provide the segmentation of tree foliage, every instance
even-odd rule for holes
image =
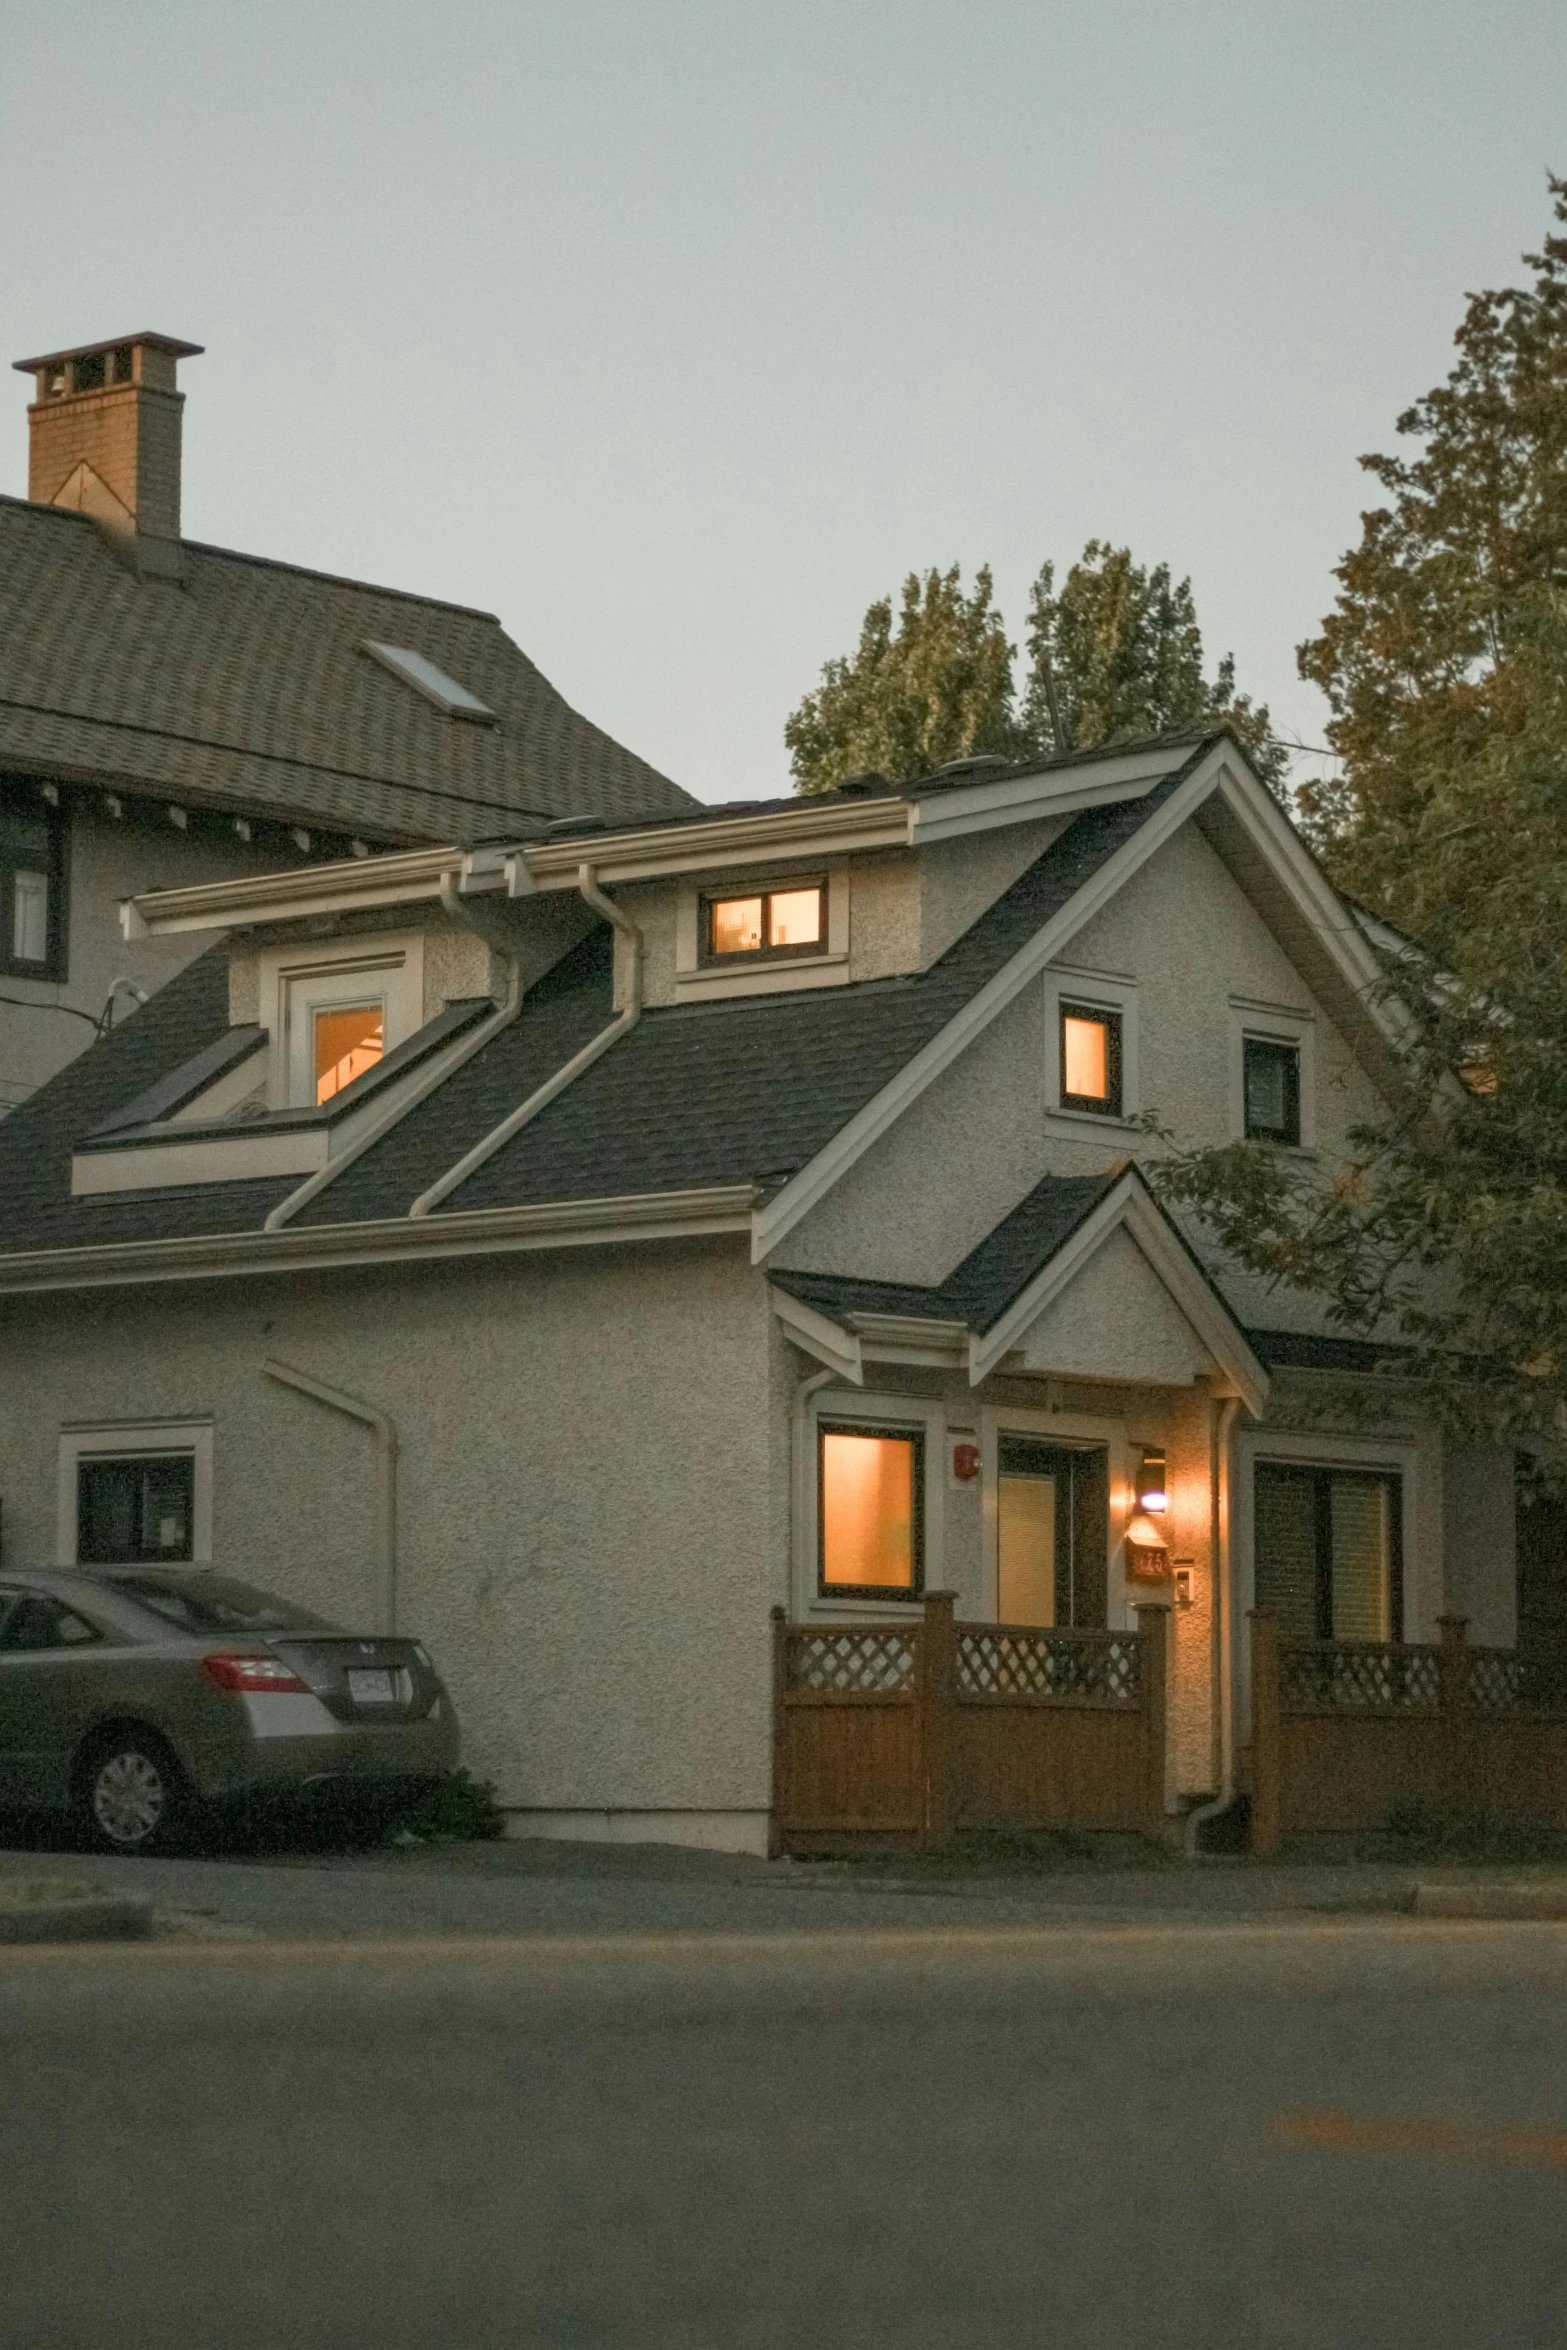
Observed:
[[[1567,1465],[1567,237],[1554,235],[1530,262],[1534,285],[1469,298],[1450,379],[1398,419],[1420,454],[1363,460],[1390,494],[1340,568],[1338,606],[1300,659],[1329,695],[1344,779],[1301,793],[1316,841],[1341,881],[1409,926],[1405,944],[1390,946],[1386,990],[1406,1023],[1406,1086],[1385,1116],[1352,1135],[1348,1159],[1328,1176],[1256,1143],[1175,1155],[1150,1171],[1167,1197],[1197,1213],[1233,1261],[1279,1285],[1328,1298],[1330,1317],[1349,1333],[1395,1338],[1453,1420],[1497,1438],[1542,1440]],[[1551,182],[1557,223],[1567,224],[1567,182]]]
[[[1400,415],[1396,430],[1417,446],[1410,454],[1361,459],[1388,498],[1362,517],[1362,539],[1338,567],[1339,597],[1319,636],[1299,648],[1301,674],[1320,685],[1331,705],[1330,741],[1344,762],[1339,778],[1302,787],[1301,808],[1314,841],[1341,883],[1451,956],[1466,959],[1518,885],[1547,865],[1559,881],[1567,790],[1567,242],[1567,180],[1549,182],[1557,230],[1526,261],[1532,284],[1470,295],[1455,338],[1458,357],[1447,379]]]
[[[986,567],[965,595],[959,566],[907,576],[895,624],[891,598],[868,608],[855,654],[826,663],[821,683],[788,718],[784,733],[798,789],[823,791],[858,773],[875,771],[903,780],[926,775],[951,761],[986,752],[1012,759],[1044,757],[1225,721],[1233,725],[1272,784],[1281,784],[1286,754],[1270,740],[1268,712],[1235,692],[1233,659],[1225,655],[1212,682],[1204,676],[1202,643],[1189,579],[1173,585],[1168,565],[1140,567],[1126,550],[1095,540],[1055,589],[1055,567],[1047,561],[1032,590],[1028,631],[1029,656],[1020,705],[1014,681],[1014,657]]]

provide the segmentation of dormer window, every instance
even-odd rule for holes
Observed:
[[[415,934],[372,947],[367,940],[336,954],[284,949],[263,955],[261,981],[263,1020],[273,1035],[274,1054],[270,1107],[299,1109],[325,1106],[414,1034],[423,1023],[422,942]]]
[[[826,881],[790,884],[782,888],[702,901],[702,961],[729,964],[745,959],[821,953],[827,941]]]

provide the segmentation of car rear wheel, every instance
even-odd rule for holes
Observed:
[[[86,1756],[78,1781],[77,1810],[80,1826],[97,1849],[122,1853],[142,1853],[166,1848],[178,1834],[187,1813],[186,1791],[179,1769],[164,1742],[151,1733],[132,1729],[100,1739]]]

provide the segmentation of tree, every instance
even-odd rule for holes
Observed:
[[[1233,726],[1271,787],[1282,790],[1288,753],[1271,738],[1269,711],[1235,692],[1233,655],[1224,655],[1212,684],[1204,676],[1202,640],[1189,578],[1173,584],[1167,563],[1148,569],[1134,563],[1130,550],[1093,539],[1055,592],[1053,563],[1046,561],[1032,589],[1028,630],[1030,665],[1022,706],[1022,726],[1032,748],[1058,754],[1225,721]]]
[[[1567,1480],[1567,237],[1556,235],[1529,261],[1534,285],[1469,297],[1450,378],[1399,418],[1399,430],[1425,444],[1416,458],[1365,458],[1391,503],[1363,517],[1361,544],[1340,565],[1338,605],[1300,661],[1329,695],[1343,779],[1301,791],[1309,825],[1338,879],[1409,926],[1388,954],[1386,988],[1406,1019],[1404,1086],[1385,1116],[1354,1133],[1348,1159],[1328,1180],[1256,1143],[1173,1155],[1149,1169],[1166,1198],[1196,1213],[1231,1260],[1279,1285],[1327,1298],[1330,1317],[1349,1333],[1392,1338],[1451,1422],[1496,1439],[1547,1444]],[[1551,181],[1556,220],[1567,225],[1567,181]]]
[[[890,597],[874,602],[865,615],[856,654],[826,663],[820,688],[806,696],[785,724],[785,737],[798,790],[826,791],[856,773],[879,772],[901,779],[920,777],[953,760],[984,751],[1010,757],[1021,747],[1013,713],[1012,657],[987,566],[978,571],[971,594],[964,593],[958,564],[944,572],[910,573],[904,583],[896,630]]]
[[[1287,754],[1270,739],[1268,712],[1234,690],[1234,660],[1225,655],[1211,684],[1204,676],[1202,646],[1189,579],[1172,586],[1169,566],[1138,567],[1127,550],[1092,540],[1054,593],[1055,567],[1047,561],[1033,587],[1029,624],[1029,661],[1021,713],[1015,703],[1013,656],[987,567],[977,572],[972,594],[964,595],[959,567],[907,576],[895,629],[890,597],[869,607],[854,656],[827,662],[820,688],[806,696],[784,727],[797,789],[815,793],[868,770],[912,780],[956,759],[986,752],[1013,759],[1050,756],[1207,724],[1231,723],[1274,788],[1281,788]]]
[[[1398,433],[1421,445],[1411,456],[1365,456],[1360,462],[1389,495],[1363,516],[1361,541],[1339,565],[1337,606],[1298,655],[1302,675],[1320,685],[1330,704],[1329,740],[1344,762],[1340,777],[1301,788],[1301,810],[1316,845],[1342,884],[1462,963],[1484,939],[1498,907],[1544,868],[1561,877],[1567,786],[1567,236],[1555,233],[1527,261],[1533,284],[1471,294],[1455,338],[1458,358],[1447,379],[1397,418]],[[1549,181],[1557,229],[1567,225],[1567,180]]]

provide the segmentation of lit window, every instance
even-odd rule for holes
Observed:
[[[917,1432],[886,1433],[823,1426],[819,1435],[821,1587],[823,1592],[916,1596],[922,1585],[922,1509],[923,1437]]]
[[[1300,1109],[1300,1050],[1296,1044],[1251,1037],[1244,1039],[1244,1104],[1246,1137],[1297,1146],[1301,1138]]]
[[[1121,1015],[1117,1012],[1062,1004],[1060,1025],[1061,1105],[1108,1115],[1120,1115],[1122,1105]]]
[[[757,954],[778,955],[818,950],[825,945],[825,886],[817,883],[769,892],[759,892],[740,897],[709,900],[704,909],[704,954],[711,959]]]
[[[324,1103],[381,1060],[384,1043],[384,1006],[377,1001],[357,1005],[318,1010],[313,1014],[315,1101]]]

